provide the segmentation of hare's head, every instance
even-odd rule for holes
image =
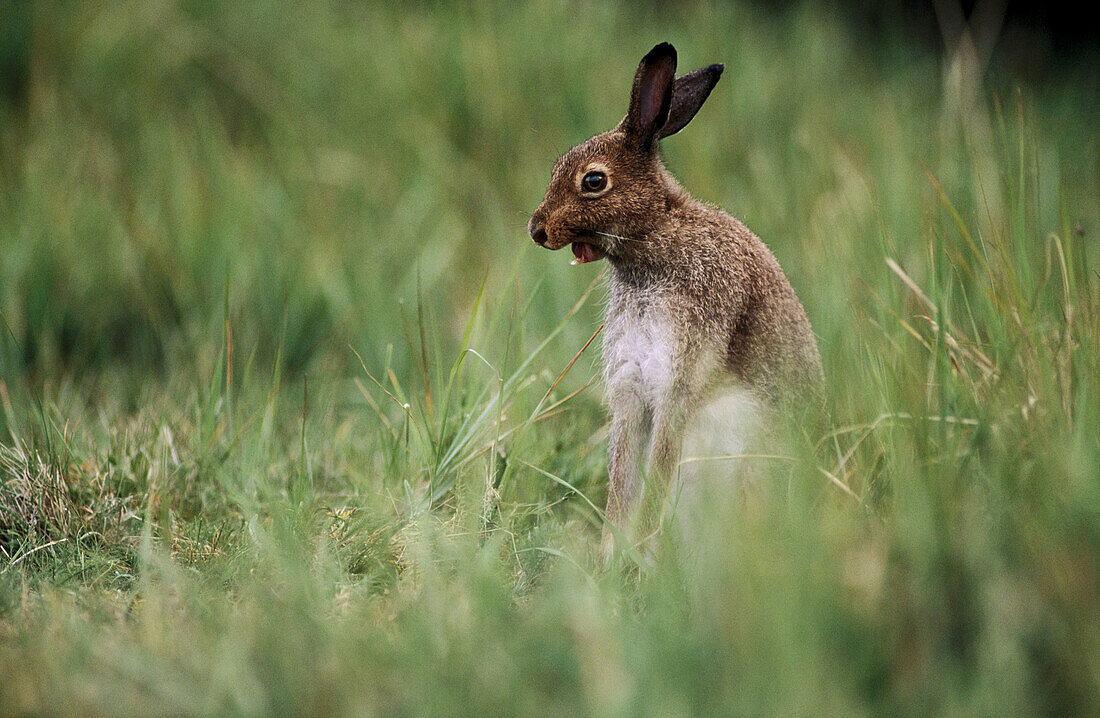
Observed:
[[[529,221],[529,231],[535,242],[554,251],[570,244],[578,264],[641,250],[630,244],[646,234],[669,204],[673,186],[659,158],[658,141],[680,130],[694,117],[720,77],[724,66],[717,63],[675,79],[676,51],[669,43],[660,43],[641,60],[633,82],[628,113],[615,129],[598,135],[573,148],[556,162],[545,198]]]

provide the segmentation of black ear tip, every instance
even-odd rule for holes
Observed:
[[[677,56],[675,48],[669,42],[661,42],[652,48],[643,59],[643,63],[651,64],[666,58],[675,63]]]
[[[723,72],[725,67],[723,63],[717,63],[711,65],[707,68],[708,72],[712,75],[715,81],[720,78]]]

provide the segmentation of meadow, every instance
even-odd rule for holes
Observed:
[[[972,94],[945,68],[942,42],[901,25],[865,25],[809,2],[767,10],[753,3],[351,3],[314,1],[53,3],[33,0],[0,10],[0,715],[1093,715],[1100,702],[1100,96],[1097,49],[1006,30]],[[827,379],[827,411],[798,422],[759,492],[730,491],[691,546],[666,536],[652,561],[626,549],[605,567],[598,554],[606,478],[606,415],[598,379],[603,263],[577,266],[532,244],[525,228],[559,153],[621,119],[637,59],[661,39],[678,47],[681,71],[724,61],[724,78],[691,126],[662,144],[667,164],[694,195],[734,213],[767,242],[792,280],[817,333]]]

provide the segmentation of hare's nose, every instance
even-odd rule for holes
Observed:
[[[542,226],[532,223],[529,227],[530,234],[535,243],[539,244],[540,246],[544,246],[549,239],[545,230]]]

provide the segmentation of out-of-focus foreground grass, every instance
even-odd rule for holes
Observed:
[[[938,53],[893,28],[874,36],[807,4],[771,14],[753,6],[531,2],[491,4],[217,3],[19,3],[0,15],[0,713],[253,714],[783,714],[1074,713],[1100,705],[1100,346],[1096,236],[1100,233],[1100,150],[1095,50],[1064,53],[1029,75],[996,53],[974,104],[955,102]],[[828,417],[800,426],[771,483],[749,497],[731,489],[690,546],[662,545],[652,564],[625,555],[608,571],[594,557],[606,477],[596,343],[565,371],[600,323],[599,265],[578,268],[531,245],[524,228],[559,152],[621,118],[637,58],[665,38],[679,47],[682,70],[725,61],[724,79],[691,127],[664,144],[668,165],[696,195],[736,213],[770,244],[800,293],[819,337],[830,392]]]

